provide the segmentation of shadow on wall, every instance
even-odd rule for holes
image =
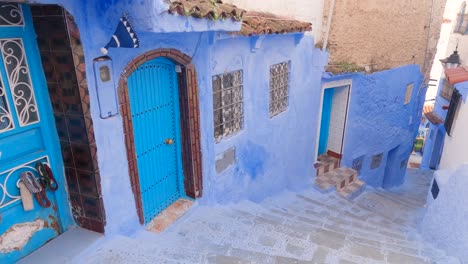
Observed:
[[[348,79],[352,79],[352,84],[349,109],[344,141],[342,166],[352,167],[358,170],[361,179],[371,186],[388,188],[403,184],[406,165],[412,150],[414,140],[417,134],[425,95],[425,89],[420,89],[423,79],[418,65],[407,65],[396,68],[368,75],[361,73],[354,73],[335,76],[325,76],[322,82],[328,82]],[[408,92],[411,97],[405,96]]]

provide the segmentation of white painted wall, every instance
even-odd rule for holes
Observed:
[[[452,136],[446,136],[444,144],[444,149],[440,165],[440,169],[447,170],[453,170],[457,168],[462,164],[468,164],[468,139],[467,135],[468,127],[468,102],[462,101],[459,107],[459,111],[456,117],[452,127]]]
[[[321,40],[324,0],[226,0],[223,2],[233,4],[241,8],[252,11],[258,11],[274,13],[275,14],[289,17],[304,21],[311,22],[313,29],[312,33],[314,36],[315,43]]]
[[[468,65],[468,35],[463,35],[453,32],[457,22],[457,17],[462,3],[467,0],[447,0],[444,15],[444,22],[442,25],[440,38],[437,47],[437,52],[435,56],[433,66],[430,75],[431,79],[437,79],[437,83],[431,82],[437,86],[429,86],[426,95],[426,100],[431,100],[436,98],[440,80],[444,78],[443,71],[443,66],[439,60],[447,57],[451,55],[455,49],[458,41],[458,48],[461,60],[463,65]]]
[[[346,115],[347,111],[347,104],[349,92],[349,86],[345,86],[343,87],[339,87],[334,89],[333,99],[332,104],[332,108],[330,120],[329,136],[328,140],[327,149],[337,153],[341,154],[345,124]]]

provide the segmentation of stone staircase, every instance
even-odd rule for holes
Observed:
[[[315,185],[320,192],[327,193],[336,190],[338,194],[345,198],[350,200],[354,199],[365,190],[365,183],[358,178],[358,174],[356,170],[349,168],[340,168],[340,160],[325,154],[318,157],[318,161],[315,165],[317,171],[317,175],[315,181]]]
[[[409,186],[391,192],[369,188],[365,193],[351,201],[333,193],[323,194],[312,188],[300,193],[286,193],[267,199],[260,203],[256,203],[245,201],[237,204],[210,206],[195,206],[172,226],[164,232],[158,235],[146,232],[126,237],[122,236],[94,245],[93,252],[76,257],[76,263],[217,263],[302,264],[311,263],[364,264],[377,263],[413,264],[424,263],[447,264],[461,264],[460,260],[454,257],[448,256],[428,241],[424,241],[416,229],[422,218],[423,206],[431,178],[416,170],[415,181],[409,181]]]

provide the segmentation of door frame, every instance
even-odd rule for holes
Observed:
[[[203,187],[200,121],[199,98],[197,76],[196,69],[191,57],[175,49],[156,49],[145,53],[138,56],[129,63],[127,65],[122,72],[119,83],[118,92],[120,111],[122,118],[128,164],[129,174],[131,185],[135,200],[136,208],[140,223],[144,224],[144,218],[140,185],[134,140],[134,136],[133,127],[128,90],[127,78],[141,65],[146,62],[159,57],[163,57],[172,61],[181,67],[181,71],[177,75],[179,93],[180,127],[182,143],[182,164],[184,179],[184,189],[187,196],[195,199],[202,197]]]
[[[341,151],[342,156],[346,140],[347,121],[349,113],[352,89],[352,79],[344,79],[342,80],[332,81],[323,83],[320,94],[320,102],[319,113],[317,122],[316,141],[315,150],[314,154],[316,155],[316,160],[318,160],[318,155],[320,139],[321,121],[323,106],[324,93],[325,89],[336,88],[344,86],[348,86],[348,98],[346,110],[346,115],[343,134],[342,140]]]

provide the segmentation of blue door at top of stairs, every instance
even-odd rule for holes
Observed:
[[[184,193],[182,165],[178,82],[174,63],[166,58],[156,58],[141,65],[134,71],[128,79],[128,85],[136,154],[144,219],[146,224],[158,214],[180,198]]]
[[[323,100],[322,113],[320,129],[319,142],[319,151],[318,155],[325,154],[327,151],[328,139],[329,135],[330,123],[332,107],[334,91],[334,89],[330,88],[324,90]]]
[[[24,243],[15,243],[8,245],[0,243],[0,263],[13,263],[44,244],[55,237],[66,228],[73,224],[69,208],[63,173],[64,169],[58,137],[54,121],[50,99],[40,58],[30,10],[28,6],[15,3],[0,4],[0,13],[2,17],[0,24],[0,237],[22,230],[20,234],[15,235],[27,238]],[[50,208],[42,207],[34,195],[32,202],[33,210],[25,210],[22,203],[29,204],[27,201],[23,201],[19,191],[20,175],[24,172],[32,173],[36,178],[40,177],[35,165],[39,162],[49,164],[59,187],[56,193],[47,188],[46,195],[51,203]]]

